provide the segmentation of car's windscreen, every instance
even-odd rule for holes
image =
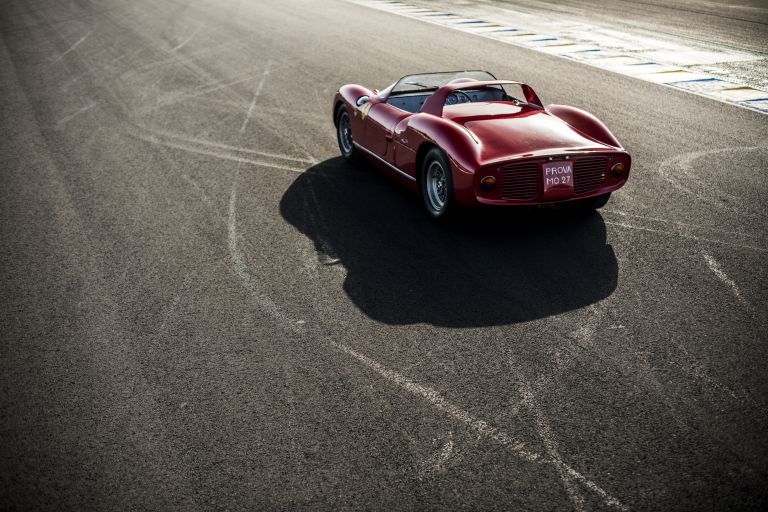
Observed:
[[[457,79],[471,79],[479,81],[490,81],[495,80],[495,77],[489,73],[484,71],[458,71],[454,72],[447,72],[431,73],[410,75],[402,78],[395,84],[389,95],[417,92],[422,92],[433,91]]]
[[[507,84],[503,86],[498,85],[475,88],[469,87],[457,90],[448,95],[446,99],[445,105],[451,105],[475,102],[485,102],[504,101],[517,103],[519,104],[526,103],[525,94],[520,84]]]

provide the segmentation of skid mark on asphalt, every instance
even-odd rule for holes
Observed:
[[[688,374],[700,380],[711,388],[719,391],[740,403],[746,400],[753,403],[748,397],[746,392],[741,393],[746,399],[740,398],[734,390],[710,376],[709,372],[702,363],[681,344],[673,341],[678,350],[683,353],[687,361],[672,361],[672,364]]]
[[[735,297],[742,303],[747,304],[741,293],[737,285],[722,269],[719,264],[711,255],[706,252],[702,252],[703,257],[709,268],[723,283],[727,285]]]
[[[231,190],[227,223],[228,233],[228,246],[233,270],[242,283],[256,301],[259,307],[271,316],[291,325],[294,321],[284,315],[273,301],[268,297],[259,292],[257,283],[250,272],[243,256],[238,246],[238,240],[239,236],[237,232],[236,207],[237,193],[236,188],[237,180],[235,180]]]
[[[281,129],[278,125],[274,123],[274,116],[269,116],[269,118],[260,124],[260,129],[269,131],[281,141],[289,143],[295,150],[304,154],[305,158],[289,157],[302,164],[309,164],[313,165],[319,163],[306,146],[295,138],[295,131],[291,130]],[[142,115],[156,110],[163,107],[173,105],[185,100],[202,96],[208,93],[228,86],[237,83],[251,79],[252,77],[238,79],[238,80],[200,91],[196,93],[189,93],[181,95],[173,95],[169,98],[160,101],[160,104],[149,106],[140,110]],[[251,119],[255,118],[256,112],[270,113],[274,113],[275,109],[264,108],[264,109],[255,106],[251,114]],[[241,109],[238,103],[237,109],[233,111],[233,116],[238,114]],[[290,117],[296,116],[298,112],[290,112]],[[281,114],[289,112],[281,109],[277,112]],[[244,98],[238,97],[239,102],[245,101]],[[237,96],[233,90],[231,93]],[[239,150],[242,148],[234,148]]]
[[[332,246],[323,233],[323,229],[327,224],[321,209],[318,205],[320,204],[314,187],[314,183],[310,182],[310,186],[306,188],[309,192],[309,197],[304,196],[304,212],[310,222],[314,223],[316,227],[315,231],[316,244],[315,242],[316,261],[322,265],[326,266],[335,265],[341,261],[336,254]],[[315,176],[316,179],[326,179],[320,176]]]
[[[712,238],[702,237],[686,233],[665,231],[631,224],[624,222],[605,221],[603,222],[607,225],[615,226],[623,228],[648,232],[665,236],[675,236],[690,239],[701,242],[705,242],[725,245],[738,248],[748,249],[760,252],[768,252],[768,248],[761,247],[753,245],[737,243]]]
[[[166,325],[168,321],[175,311],[179,304],[182,296],[186,289],[188,285],[190,274],[189,272],[185,273],[183,281],[178,292],[174,296],[169,306],[165,312],[164,317],[159,329],[162,333],[165,329]]]
[[[319,277],[317,261],[317,252],[305,244],[300,244],[298,249],[301,254],[301,256],[303,267],[309,278],[314,280]]]
[[[138,116],[149,114],[163,108],[173,106],[189,100],[197,100],[202,97],[208,101],[209,94],[223,89],[232,106],[232,117],[242,115],[243,105],[248,99],[231,87],[240,83],[252,80],[256,76],[252,73],[223,81],[219,80],[211,81],[201,70],[198,77],[206,83],[199,88],[183,92],[175,91],[163,96],[157,96],[155,102],[138,109]],[[283,143],[287,142],[299,152],[304,154],[308,163],[314,164],[319,163],[307,146],[295,137],[295,128],[284,129],[275,121],[276,117],[269,115],[260,120],[260,130],[271,132],[276,137]],[[270,60],[269,66],[261,72],[261,79],[249,104],[245,119],[240,127],[242,134],[253,119],[257,117],[256,113],[265,114],[271,114],[275,110],[258,105],[258,100],[262,93],[267,76],[272,72]],[[298,112],[293,110],[281,109],[280,114],[290,113],[290,116],[278,115],[278,119],[282,118],[295,119]],[[313,119],[319,119],[319,113],[313,113]]]
[[[93,31],[90,31],[73,44],[64,52],[56,59],[52,63],[56,63],[60,61],[67,55],[73,51],[81,44],[91,35]]]
[[[659,167],[658,171],[662,177],[674,187],[683,192],[690,195],[707,204],[725,210],[756,218],[763,218],[767,215],[762,211],[751,211],[742,205],[746,203],[740,198],[728,193],[711,183],[704,183],[701,176],[697,174],[694,164],[703,159],[716,155],[731,153],[741,154],[767,149],[759,147],[744,147],[724,148],[686,153],[663,161]],[[722,198],[726,198],[728,202],[724,202]],[[679,177],[684,177],[684,183]]]
[[[493,439],[515,455],[529,462],[542,462],[541,455],[525,448],[525,444],[509,434],[475,417],[442,397],[436,390],[418,383],[393,370],[386,367],[369,357],[343,344],[330,340],[330,345],[355,359],[382,377],[412,394],[420,397],[437,409],[447,414],[476,433],[484,437]]]
[[[437,390],[421,384],[385,366],[364,354],[342,343],[326,338],[327,344],[345,354],[396,386],[405,391],[424,400],[434,408],[449,416],[483,438],[493,440],[513,455],[527,462],[551,465],[566,478],[579,483],[599,497],[607,506],[619,510],[628,510],[628,508],[594,482],[558,458],[532,451],[526,448],[525,444],[511,434],[472,415],[446,399]],[[305,324],[284,314],[273,300],[267,296],[259,289],[258,282],[251,274],[238,245],[237,218],[237,175],[231,189],[227,227],[228,235],[227,240],[233,271],[258,305],[263,311],[279,321],[281,325],[292,332],[306,334]]]
[[[254,155],[262,157],[276,159],[301,165],[310,165],[315,160],[308,158],[296,157],[291,155],[262,151],[249,148],[230,145],[187,135],[163,130],[159,130],[143,127],[141,128],[155,135],[183,143],[194,145],[206,146],[229,151],[236,153],[245,153],[249,155]]]
[[[447,466],[451,463],[455,462],[459,457],[452,438],[452,432],[448,432],[448,439],[434,455],[425,460],[418,470],[418,478],[421,480],[436,473],[440,473],[446,470]]]
[[[552,459],[562,461],[558,448],[557,442],[550,426],[549,421],[537,401],[529,383],[523,378],[523,383],[521,387],[522,404],[534,415],[536,430],[544,445],[547,453]],[[557,469],[566,492],[575,510],[580,512],[585,510],[584,499],[574,481],[562,467],[558,466]]]
[[[261,77],[254,92],[252,100],[247,111],[246,116],[240,129],[240,133],[244,133],[248,123],[250,120],[257,102],[260,96],[265,83],[270,71],[271,66],[273,61],[269,60],[266,65]]]
[[[549,464],[553,466],[567,478],[578,482],[601,498],[606,505],[619,510],[628,510],[627,507],[596,484],[558,458],[554,458],[550,455],[545,456],[527,449],[523,443],[510,434],[472,415],[445,399],[435,390],[410,379],[399,373],[384,366],[365,355],[345,345],[332,340],[328,342],[334,347],[350,356],[392,383],[414,395],[419,396],[435,408],[448,415],[472,431],[481,436],[495,441],[511,453],[528,462]]]
[[[586,320],[574,321],[579,326],[567,335],[576,344],[564,345],[555,353],[556,363],[555,371],[544,372],[536,378],[531,388],[532,392],[539,393],[548,388],[565,372],[574,365],[581,356],[593,349],[598,326],[605,313],[605,309],[599,304],[585,307],[583,311],[587,316]],[[518,371],[520,379],[523,375]]]
[[[270,116],[261,121],[260,129],[269,131],[283,143],[287,143],[298,151],[304,154],[306,158],[310,161],[312,165],[317,165],[319,162],[312,152],[308,147],[306,142],[300,137],[296,137],[296,127],[282,127],[279,121],[286,121],[282,119]],[[291,119],[296,116],[292,115],[288,117]]]
[[[547,454],[551,459],[562,462],[562,458],[559,453],[557,442],[549,421],[535,395],[534,387],[527,378],[524,371],[510,355],[507,362],[520,382],[520,392],[522,405],[529,410],[534,417],[536,431],[544,446]],[[559,464],[556,468],[566,493],[574,508],[578,512],[583,512],[585,508],[584,499],[575,481],[567,471]],[[594,314],[590,314],[585,330],[579,333],[579,337],[584,338],[584,343],[588,346],[592,346],[599,318]],[[537,387],[541,389],[540,382],[537,382]]]
[[[667,387],[657,376],[657,370],[647,359],[644,353],[623,348],[615,349],[609,344],[603,344],[598,351],[594,347],[599,325],[608,313],[604,302],[586,307],[587,318],[579,322],[579,326],[568,337],[577,342],[575,346],[563,346],[556,355],[557,365],[554,371],[543,373],[533,383],[532,389],[534,393],[539,393],[551,387],[567,369],[571,367],[579,357],[587,355],[615,368],[655,393],[664,404],[678,425],[686,432],[690,428],[679,408],[692,405],[688,399],[676,399],[669,394]],[[716,399],[729,402],[748,403],[761,409],[765,408],[754,400],[746,389],[735,390],[716,379],[702,362],[677,341],[671,339],[667,341],[679,351],[679,356],[670,358],[668,362],[689,377],[696,380],[698,386],[703,386],[718,394]],[[621,329],[623,333],[627,327],[620,325],[607,328],[612,330]]]
[[[182,174],[182,178],[193,187],[198,194],[200,198],[207,206],[212,213],[222,224],[226,224],[226,220],[218,211],[215,205],[210,197],[200,185],[196,181],[186,174]]]
[[[60,119],[56,124],[56,128],[60,128],[67,123],[78,116],[86,112],[92,108],[97,105],[97,102],[93,102],[75,112]]]
[[[572,345],[562,345],[555,355],[556,366],[554,370],[542,373],[530,384],[531,393],[540,394],[552,388],[564,374],[580,360],[588,357],[600,362],[603,366],[614,368],[653,392],[666,406],[678,425],[685,431],[690,428],[684,420],[675,404],[662,384],[656,376],[656,372],[641,353],[624,349],[614,351],[610,345],[603,344],[598,347],[595,346],[599,326],[608,313],[604,303],[598,303],[585,308],[586,318],[581,320],[571,320],[579,326],[568,334],[568,338],[576,343]],[[520,368],[517,373],[523,378]],[[607,327],[614,330],[618,327]],[[624,329],[623,325],[619,328]]]
[[[203,26],[201,23],[189,36],[171,50],[173,52],[175,52],[181,49],[189,43],[197,34],[201,29]]]
[[[160,67],[160,68],[175,64],[180,65],[184,63],[178,59],[180,56],[163,51],[163,55],[170,55],[164,58],[143,64],[137,67],[133,67],[125,71],[121,76],[139,75],[148,70]],[[218,45],[206,46],[198,50],[190,52],[185,52],[184,56],[187,62],[191,62],[195,58],[205,55],[218,53],[240,44],[244,38],[235,38]],[[148,49],[144,47],[140,47],[139,49],[132,53],[132,57]]]
[[[88,75],[87,71],[72,76],[64,83],[60,86],[60,90],[65,93],[69,92],[69,89],[78,82],[84,77]]]
[[[144,114],[169,106],[176,104],[221,90],[230,88],[235,85],[251,80],[254,77],[250,74],[244,77],[239,77],[219,83],[208,84],[197,90],[191,92],[175,93],[165,98],[158,97],[156,104],[147,107],[140,110],[139,114]]]
[[[661,224],[675,226],[681,229],[685,229],[706,231],[739,237],[749,238],[762,240],[764,236],[757,234],[752,234],[731,230],[721,229],[709,226],[682,222],[650,216],[634,214],[622,211],[605,208],[601,208],[599,213],[619,216],[623,218],[629,217]]]
[[[188,152],[251,165],[288,171],[296,173],[303,173],[305,169],[300,167],[296,167],[279,163],[262,160],[257,160],[238,155],[230,151],[208,149],[201,145],[187,144],[170,140],[165,140],[157,136],[141,133],[132,133],[133,136],[141,140],[155,144],[181,150]],[[292,157],[284,157],[280,156],[277,158],[287,159]]]
[[[272,114],[283,117],[290,118],[300,118],[302,123],[310,123],[321,124],[323,129],[327,128],[329,117],[327,114],[314,111],[304,110],[296,108],[285,108],[260,104],[256,104],[253,110],[254,114]],[[221,110],[242,110],[242,102],[222,99],[215,97],[202,97],[199,101],[215,107]]]

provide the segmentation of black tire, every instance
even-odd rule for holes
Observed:
[[[338,146],[342,155],[347,161],[352,162],[357,161],[359,153],[355,145],[351,130],[351,119],[346,106],[342,106],[338,108],[336,115],[336,130]]]
[[[576,201],[575,205],[577,209],[587,212],[595,211],[605,206],[610,199],[611,193],[602,194],[602,195]]]
[[[420,172],[420,187],[424,204],[429,216],[436,220],[442,220],[454,214],[457,206],[453,191],[453,184],[451,166],[449,161],[444,152],[437,148],[432,148],[425,157]]]

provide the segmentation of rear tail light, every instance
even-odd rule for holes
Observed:
[[[486,191],[490,191],[494,189],[496,186],[496,178],[492,176],[486,176],[480,180],[480,184],[482,189]]]

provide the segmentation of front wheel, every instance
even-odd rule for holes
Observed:
[[[338,109],[336,121],[337,131],[337,140],[342,156],[347,160],[352,162],[356,160],[358,152],[354,144],[354,140],[352,136],[351,122],[349,114],[346,107],[343,106]]]
[[[437,148],[433,148],[426,155],[421,171],[421,189],[423,201],[430,216],[435,219],[442,219],[451,214],[456,208],[453,187],[451,168],[449,161],[443,152]]]

